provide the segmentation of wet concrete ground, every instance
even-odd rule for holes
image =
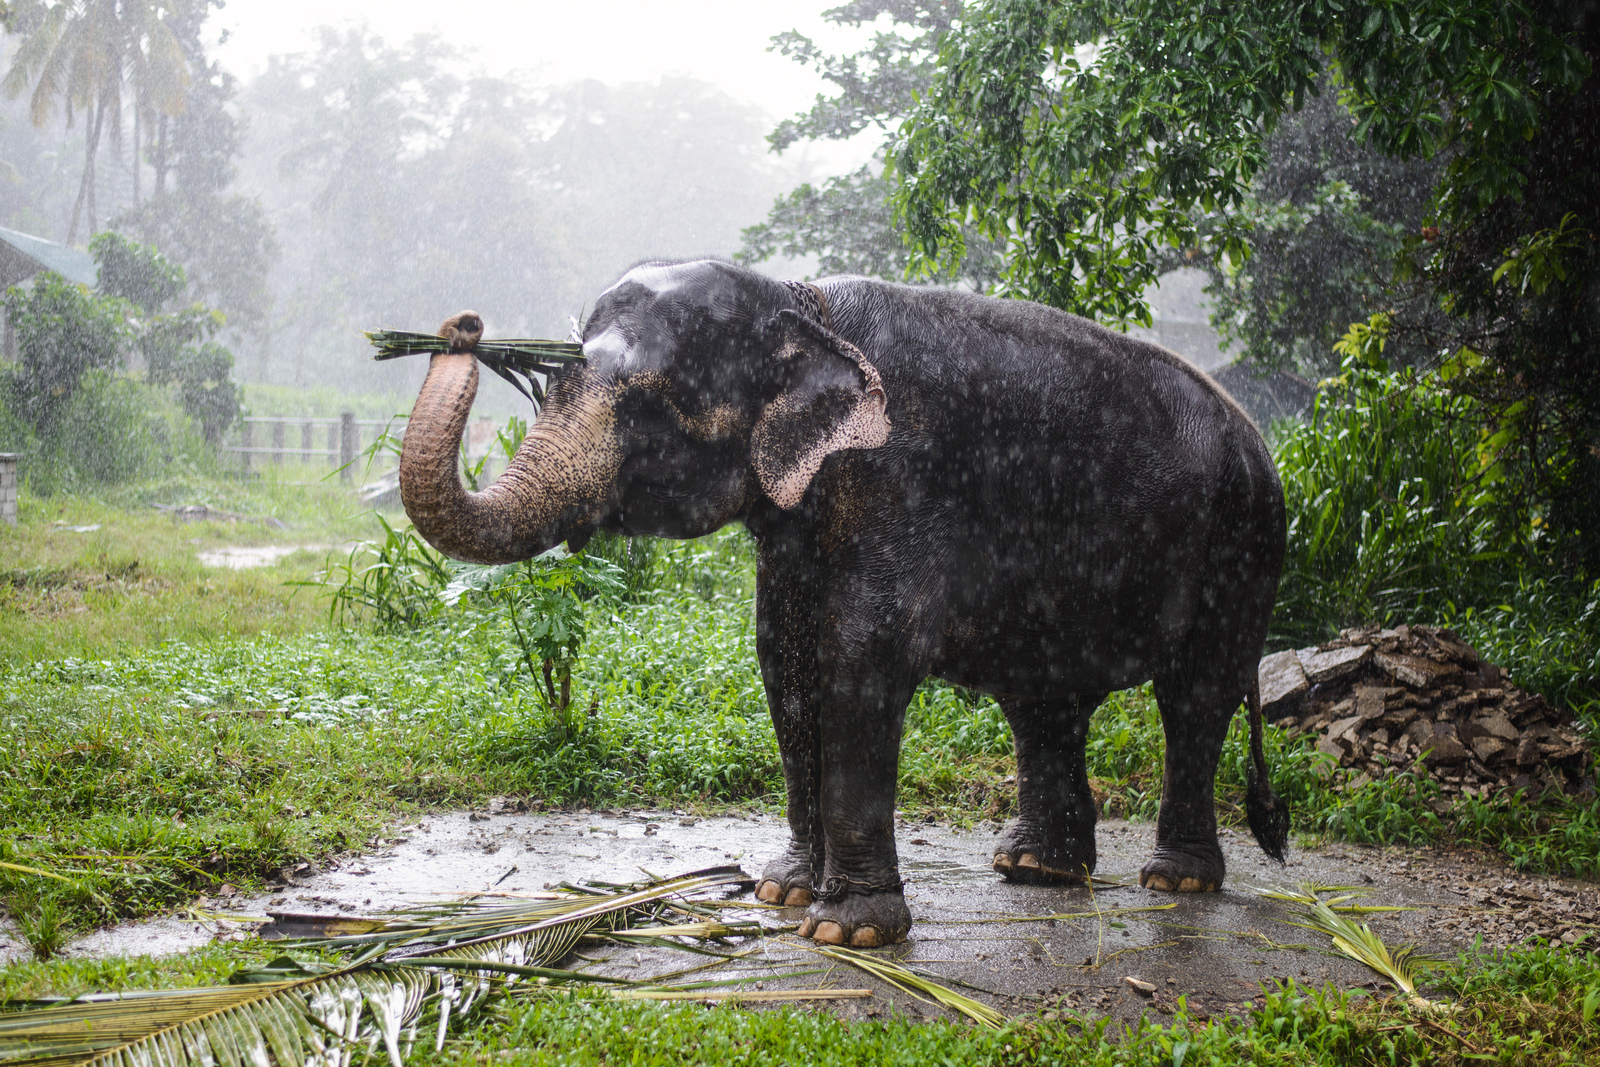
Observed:
[[[1180,996],[1201,1016],[1244,1011],[1266,981],[1293,977],[1304,984],[1378,988],[1373,973],[1327,950],[1327,938],[1289,924],[1294,906],[1262,897],[1258,890],[1293,890],[1304,883],[1362,886],[1369,891],[1362,903],[1400,905],[1414,910],[1366,918],[1388,942],[1407,941],[1446,955],[1493,918],[1488,899],[1473,900],[1475,889],[1506,878],[1504,869],[1474,861],[1346,846],[1294,851],[1286,868],[1267,861],[1246,832],[1223,832],[1229,875],[1221,893],[1201,895],[1161,895],[1137,887],[1137,872],[1153,846],[1154,824],[1108,821],[1099,826],[1099,877],[1115,882],[1090,889],[1012,886],[995,877],[987,861],[998,833],[992,824],[963,831],[944,826],[902,822],[897,837],[914,925],[909,942],[878,953],[985,993],[972,994],[1009,1013],[1063,1008],[1130,1019],[1146,1011],[1170,1013]],[[366,855],[345,858],[326,871],[300,871],[293,883],[269,895],[208,900],[236,918],[220,927],[170,917],[99,932],[73,945],[72,954],[168,953],[255,929],[247,920],[273,911],[366,916],[394,907],[474,892],[538,892],[565,879],[629,882],[737,861],[754,876],[787,839],[783,821],[769,816],[699,818],[660,811],[628,813],[445,814],[405,826]],[[788,934],[733,943],[755,950],[747,960],[705,973],[704,978],[746,977],[768,989],[828,987],[873,988],[874,998],[833,1002],[830,1009],[846,1016],[939,1013],[848,966],[821,961]],[[701,961],[672,950],[599,947],[581,949],[594,970],[645,980]],[[770,929],[793,926],[801,909],[729,908],[727,919],[757,919]],[[827,974],[774,978],[773,966],[826,966]],[[1157,987],[1151,996],[1126,983],[1131,976]]]

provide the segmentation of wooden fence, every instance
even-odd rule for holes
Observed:
[[[273,416],[248,416],[240,419],[239,444],[223,446],[222,452],[239,457],[241,469],[248,474],[256,464],[281,464],[287,459],[304,463],[320,463],[341,468],[341,481],[352,481],[357,459],[387,428],[392,437],[403,437],[405,422],[403,417],[387,420],[358,420],[352,412],[344,412],[337,418],[316,418]]]

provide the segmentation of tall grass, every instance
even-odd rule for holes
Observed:
[[[1288,550],[1272,630],[1274,644],[1305,644],[1331,637],[1342,627],[1368,622],[1411,621],[1418,611],[1432,615],[1443,602],[1479,592],[1505,575],[1510,548],[1494,517],[1470,500],[1471,468],[1477,465],[1473,431],[1462,421],[1462,402],[1407,375],[1387,375],[1351,370],[1342,379],[1323,384],[1308,422],[1281,431],[1275,452],[1288,511]]]

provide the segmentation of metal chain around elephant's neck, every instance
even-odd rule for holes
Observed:
[[[796,281],[783,281],[783,285],[788,288],[800,304],[803,311],[807,316],[829,330],[833,329],[830,306],[826,296],[820,288],[812,283]]]

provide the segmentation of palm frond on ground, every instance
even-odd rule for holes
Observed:
[[[1416,987],[1424,971],[1442,965],[1437,961],[1419,954],[1412,946],[1389,947],[1366,923],[1359,923],[1341,912],[1361,914],[1372,911],[1405,909],[1369,907],[1347,904],[1362,892],[1351,887],[1306,885],[1297,893],[1267,892],[1262,895],[1303,905],[1299,912],[1300,920],[1291,924],[1329,936],[1336,951],[1364,965],[1394,985],[1414,1007],[1433,1008],[1435,1004],[1419,995]],[[1340,891],[1341,895],[1325,899],[1319,894]]]
[[[584,935],[599,927],[638,930],[658,937],[683,933],[683,924],[660,924],[662,914],[698,914],[686,895],[716,886],[749,882],[737,867],[721,867],[609,894],[490,904],[470,900],[407,912],[364,933],[297,943],[301,947],[354,956],[346,965],[320,965],[282,956],[261,968],[239,973],[228,987],[96,996],[0,1014],[0,1064],[52,1067],[87,1063],[155,1067],[219,1064],[225,1067],[341,1065],[359,1048],[374,1054],[381,1043],[393,1067],[402,1064],[429,1006],[436,1005],[437,1022],[429,1028],[435,1047],[441,1046],[452,1020],[464,1017],[490,992],[529,979],[545,984],[591,982],[643,987],[643,983],[555,969]]]

